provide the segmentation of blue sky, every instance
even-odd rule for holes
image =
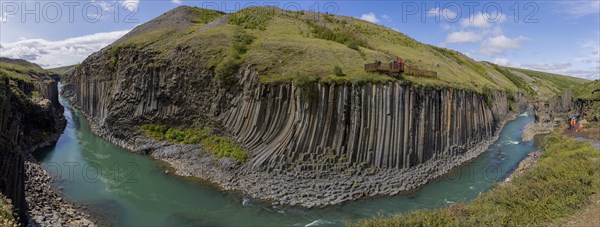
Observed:
[[[247,6],[274,5],[292,10],[298,9],[332,13],[356,17],[386,26],[399,31],[425,43],[457,50],[477,60],[483,60],[501,64],[576,76],[591,79],[598,79],[600,75],[600,1],[493,1],[483,2],[443,1],[245,1],[129,0],[105,1],[101,0],[67,1],[13,1],[1,0],[0,5],[0,56],[27,59],[46,68],[74,64],[82,61],[90,54],[109,44],[136,26],[180,5],[197,6],[231,12]]]

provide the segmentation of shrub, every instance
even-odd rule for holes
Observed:
[[[207,127],[200,129],[188,129],[182,130],[166,127],[168,126],[153,124],[146,124],[141,127],[145,130],[147,136],[155,140],[187,144],[202,144],[208,153],[217,158],[229,158],[237,160],[241,163],[247,162],[248,155],[245,149],[227,137],[212,134],[211,129]]]
[[[345,75],[342,70],[341,67],[337,66],[334,66],[333,71],[336,76],[341,77],[345,76]]]
[[[183,141],[185,137],[185,133],[179,130],[170,128],[171,129],[168,129],[164,136],[165,140],[175,142],[181,142]]]
[[[4,196],[0,194],[0,226],[5,226],[9,227],[16,226],[14,227],[19,226],[15,215],[12,210],[12,206],[9,202]]]
[[[494,96],[493,98],[494,91],[490,88],[488,86],[484,86],[482,89],[482,95],[483,93],[485,103],[488,108],[490,108],[493,106]]]
[[[227,57],[224,61],[218,64],[215,70],[215,74],[221,83],[228,86],[237,83],[236,78],[235,74],[236,74],[240,67],[239,63],[231,57]]]
[[[346,44],[348,48],[356,50],[359,50],[359,48],[361,44],[359,41],[355,40],[351,40]]]
[[[215,71],[216,76],[223,85],[230,86],[236,83],[237,79],[235,76],[240,67],[240,63],[242,60],[242,55],[246,53],[248,49],[248,45],[252,43],[255,38],[251,35],[247,34],[243,29],[236,29],[233,36],[232,41],[232,48],[228,55],[225,59],[216,66]]]
[[[338,28],[330,29],[324,26],[316,24],[308,20],[304,21],[308,24],[311,29],[311,33],[314,34],[315,38],[323,39],[340,43],[345,45],[352,49],[358,50],[360,46],[367,47],[367,42],[361,39],[353,34]]]
[[[267,24],[271,21],[275,14],[275,8],[247,8],[238,11],[229,15],[228,19],[228,23],[231,24],[240,26],[246,29],[253,29],[266,30]]]
[[[301,97],[305,99],[309,99],[312,98],[311,87],[312,84],[316,81],[316,77],[313,77],[298,73],[297,74],[294,78],[293,83],[296,86]]]

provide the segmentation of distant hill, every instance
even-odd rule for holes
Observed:
[[[29,62],[25,60],[17,59],[13,59],[0,57],[0,76],[6,76],[10,78],[28,82],[39,79],[41,77],[46,77],[43,79],[50,79],[47,77],[50,73],[39,66],[33,63]]]
[[[79,64],[77,64],[75,65],[66,66],[55,68],[49,69],[47,70],[53,73],[60,75],[68,74],[72,73]]]

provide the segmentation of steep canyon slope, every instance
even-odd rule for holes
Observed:
[[[16,60],[4,58],[0,58],[0,192],[12,200],[14,208],[18,209],[21,222],[25,222],[27,207],[25,200],[25,193],[26,169],[25,164],[30,152],[42,146],[46,146],[57,139],[64,126],[62,115],[62,108],[58,102],[58,91],[57,82],[51,79],[48,73],[37,65],[21,60]]]
[[[560,90],[584,81],[563,76],[564,84],[559,84],[512,69],[484,62],[476,62],[455,51],[422,44],[398,32],[354,18],[305,12],[291,12],[269,7],[249,8],[231,14],[190,7],[178,7],[145,24],[139,26],[113,44],[90,56],[69,75],[64,76],[64,93],[88,117],[97,133],[118,145],[171,162],[179,174],[200,177],[217,183],[226,189],[240,190],[257,198],[272,200],[277,204],[316,206],[334,204],[364,196],[396,193],[416,187],[481,153],[493,139],[512,112],[525,109],[527,97]],[[388,61],[399,55],[409,64],[438,72],[438,78],[427,78],[416,75],[404,75],[398,78],[364,72],[363,65],[378,60]],[[226,139],[213,140],[214,135],[230,139],[244,148],[248,159],[237,159],[226,152],[206,152],[217,145],[218,149],[233,150]],[[211,132],[195,142],[187,135],[208,127]],[[147,130],[160,128],[157,133]]]

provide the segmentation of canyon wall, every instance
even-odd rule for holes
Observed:
[[[472,92],[447,88],[431,89],[408,86],[390,82],[386,84],[342,85],[331,85],[317,84],[301,89],[290,84],[268,85],[257,84],[246,86],[245,92],[233,99],[231,108],[219,116],[224,127],[242,144],[252,150],[253,156],[248,170],[273,171],[285,171],[291,169],[302,171],[342,171],[349,168],[401,169],[414,167],[427,161],[434,157],[451,157],[460,155],[496,134],[501,121],[505,119],[509,111],[506,95],[500,92],[494,92],[487,104],[485,96]],[[302,94],[303,90],[311,95],[307,97]]]
[[[21,223],[27,223],[27,205],[25,199],[25,185],[26,177],[25,162],[30,156],[30,152],[42,146],[46,146],[57,139],[64,126],[62,119],[62,108],[58,102],[58,92],[55,81],[49,80],[43,80],[31,82],[10,79],[6,77],[0,77],[0,193],[10,198],[19,215]],[[40,97],[33,99],[26,95],[37,91]]]
[[[91,123],[93,130],[115,144],[165,160],[172,164],[179,174],[207,179],[220,185],[226,190],[240,190],[255,198],[277,201],[273,204],[289,204],[310,207],[335,204],[365,196],[388,195],[415,188],[480,154],[495,140],[504,121],[508,118],[511,106],[520,111],[525,107],[525,97],[518,93],[510,95],[499,91],[482,94],[470,91],[445,87],[435,88],[391,82],[380,84],[361,84],[343,85],[315,83],[300,87],[292,83],[264,84],[258,81],[259,75],[249,66],[241,69],[236,76],[238,82],[234,86],[222,87],[210,71],[199,68],[142,61],[144,53],[134,52],[118,56],[120,63],[111,69],[103,65],[108,55],[94,54],[75,70],[75,74],[64,78],[63,94],[71,99],[73,105],[81,109]],[[181,145],[149,141],[139,128],[146,123],[160,124],[184,128],[194,124],[209,125],[238,142],[250,152],[248,162],[233,170],[225,165],[196,158],[203,148],[199,146]]]
[[[504,92],[493,92],[487,96],[469,91],[446,88],[415,87],[391,82],[383,84],[341,85],[315,84],[300,88],[290,84],[261,84],[250,67],[242,69],[237,75],[238,83],[232,87],[224,88],[218,84],[211,71],[193,67],[185,68],[140,60],[149,58],[146,53],[134,51],[119,55],[119,64],[110,69],[102,65],[109,57],[101,51],[91,56],[75,72],[73,76],[65,78],[65,95],[70,96],[74,105],[80,107],[100,131],[110,134],[116,141],[127,140],[136,132],[135,128],[145,123],[156,123],[174,126],[188,126],[198,121],[221,129],[249,150],[251,159],[242,169],[246,171],[283,171],[289,169],[304,170],[340,170],[350,167],[354,168],[403,169],[410,168],[426,162],[434,157],[448,157],[459,156],[483,141],[490,139],[498,132],[498,128],[509,112],[508,98]]]

